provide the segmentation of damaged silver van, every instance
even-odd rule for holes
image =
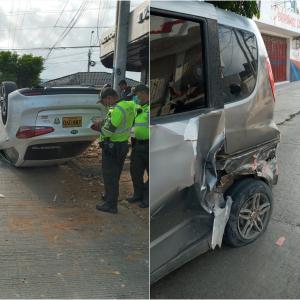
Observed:
[[[150,182],[151,240],[150,249],[151,279],[152,283],[202,253],[221,245],[223,241],[235,247],[246,245],[256,240],[266,230],[272,211],[272,185],[277,184],[278,172],[276,158],[276,150],[280,137],[280,133],[273,120],[274,98],[274,83],[272,71],[263,40],[257,27],[252,20],[217,8],[210,4],[199,1],[169,2],[159,2],[151,1],[150,42],[151,132],[150,151]]]

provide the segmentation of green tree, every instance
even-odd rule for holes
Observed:
[[[19,57],[17,63],[17,83],[18,87],[29,87],[38,85],[41,82],[40,77],[40,73],[43,71],[44,67],[43,68],[44,61],[42,57],[38,56],[34,56],[30,54],[23,54],[25,55]]]
[[[238,14],[251,18],[255,15],[259,20],[260,15],[260,12],[258,2],[256,1],[250,0],[252,1],[206,1],[222,9],[232,11]]]
[[[17,74],[16,69],[17,71],[17,65],[18,55],[9,51],[2,51],[4,52],[0,52],[0,81],[17,81]]]
[[[21,56],[15,53],[8,51],[0,52],[0,81],[12,81],[16,82],[19,88],[26,87],[31,87],[40,84],[40,75],[44,68],[44,61],[42,57],[38,56],[34,56],[30,54],[25,54]]]

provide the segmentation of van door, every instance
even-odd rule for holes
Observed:
[[[164,12],[151,10],[150,33],[150,73],[151,109],[150,172],[151,176],[150,185],[151,235],[151,272],[155,272],[164,265],[188,249],[191,245],[200,240],[208,237],[212,229],[213,218],[204,208],[203,199],[208,189],[207,182],[215,178],[208,178],[203,170],[213,146],[221,146],[224,141],[224,114],[222,98],[219,94],[220,70],[217,31],[217,25],[215,20],[188,18],[186,15],[182,16]],[[206,252],[208,245],[207,240],[204,247]]]
[[[273,120],[274,99],[270,85],[267,69],[266,54],[262,39],[255,24],[250,20],[245,19],[249,24],[247,30],[230,26],[218,25],[218,30],[220,49],[222,90],[225,107],[226,129],[226,142],[225,153],[230,154],[242,151],[246,151],[250,148],[256,147],[261,144],[278,138],[278,131]]]

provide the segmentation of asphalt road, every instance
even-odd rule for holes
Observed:
[[[300,115],[296,115],[291,119],[283,123],[280,127],[282,135],[278,158],[280,175],[278,185],[273,188],[274,200],[274,209],[272,218],[268,228],[264,235],[254,243],[245,247],[235,249],[227,247],[209,252],[195,259],[164,278],[151,287],[151,298],[257,298],[300,298]],[[283,246],[277,246],[276,241],[281,237],[286,237]],[[300,97],[300,90],[294,90],[293,95],[295,100]]]
[[[0,161],[0,298],[7,298],[113,298],[147,298],[149,293],[148,280],[148,224],[127,207],[119,204],[119,215],[102,214],[94,209],[99,198],[101,186],[99,180],[80,176],[68,166],[41,168],[17,169]],[[122,176],[122,190],[126,184],[127,178]]]

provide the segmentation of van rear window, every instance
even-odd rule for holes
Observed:
[[[254,34],[250,32],[245,31],[235,28],[219,25],[219,38],[220,50],[222,91],[223,93],[224,103],[234,102],[246,98],[251,94],[255,87],[257,75],[258,63],[258,59],[257,42]]]
[[[151,107],[151,118],[200,109],[206,106],[206,101],[205,92],[202,33],[201,23],[194,22],[183,19],[174,18],[151,15],[150,26],[150,54],[151,66],[150,75]]]

